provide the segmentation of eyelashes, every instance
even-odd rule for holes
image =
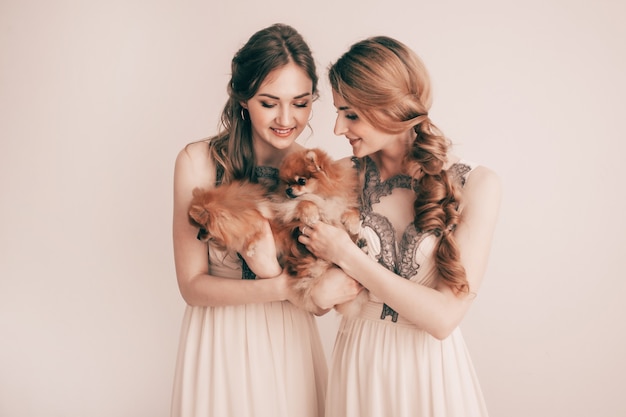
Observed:
[[[294,103],[293,106],[297,108],[305,108],[309,107],[309,103],[310,104],[307,100],[307,102],[299,103]],[[276,104],[265,102],[261,102],[262,107],[270,109],[276,107]]]
[[[355,113],[347,109],[348,108],[339,107],[336,112],[338,116],[338,117],[342,115],[341,113],[343,113],[343,117],[351,121],[355,121],[359,119],[359,116]]]

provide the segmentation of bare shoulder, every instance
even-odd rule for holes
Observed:
[[[471,173],[468,177],[466,181],[465,187],[466,189],[478,187],[482,188],[486,188],[495,192],[501,190],[501,181],[499,176],[496,172],[489,168],[483,165],[479,165],[474,168]]]
[[[210,161],[209,155],[210,155],[208,143],[207,141],[199,141],[190,143],[180,150],[177,157],[177,163],[197,165],[201,166],[209,161]]]
[[[175,169],[175,175],[177,179],[195,187],[204,187],[212,185],[215,181],[215,164],[210,156],[208,141],[198,141],[187,145],[177,154]]]
[[[473,169],[467,178],[463,190],[463,199],[466,205],[476,205],[484,207],[490,206],[495,207],[499,206],[502,192],[502,184],[499,175],[491,169],[485,166],[479,165]]]

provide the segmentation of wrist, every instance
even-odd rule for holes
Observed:
[[[289,280],[285,278],[284,274],[282,272],[275,277],[271,278],[273,283],[275,283],[279,301],[288,301],[291,295],[290,293]]]
[[[282,269],[277,269],[279,270],[272,271],[268,273],[262,275],[257,275],[257,278],[260,279],[271,279],[279,277],[282,273]]]
[[[349,276],[354,277],[356,272],[352,270],[351,265],[359,265],[359,256],[366,254],[355,244],[346,246],[346,249],[335,263],[343,272]]]

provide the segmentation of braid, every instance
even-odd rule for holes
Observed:
[[[424,232],[431,232],[439,238],[435,251],[435,257],[436,265],[442,279],[453,287],[457,292],[469,292],[469,287],[464,268],[460,259],[460,254],[453,233],[459,221],[459,214],[458,210],[461,196],[456,182],[443,168],[446,158],[449,142],[428,118],[414,128],[418,135],[412,145],[409,159],[421,167],[421,175],[418,181],[418,186],[416,198],[414,202],[414,223],[417,230]]]
[[[460,186],[456,184],[456,178],[451,178],[444,169],[450,143],[440,130],[429,120],[428,113],[432,103],[432,94],[428,72],[419,57],[404,44],[387,36],[376,36],[356,43],[329,68],[329,80],[332,88],[357,111],[359,116],[380,131],[394,135],[413,130],[417,133],[415,140],[408,144],[408,152],[404,162],[406,172],[414,178],[417,188],[414,204],[414,223],[418,231],[432,233],[438,238],[435,250],[435,262],[441,278],[457,292],[469,292],[469,287],[453,232],[459,221]]]

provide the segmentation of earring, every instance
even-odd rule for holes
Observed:
[[[242,107],[240,112],[241,116],[241,119],[245,121],[246,120],[244,110],[244,108]]]

